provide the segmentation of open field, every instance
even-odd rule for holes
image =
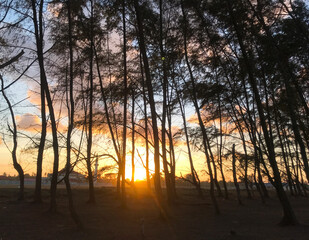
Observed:
[[[17,189],[2,189],[0,191],[0,240],[31,239],[31,240],[42,239],[89,239],[94,240],[98,239],[111,240],[157,240],[174,240],[178,239],[201,240],[219,240],[236,239],[249,240],[253,239],[294,240],[309,240],[309,209],[308,198],[290,198],[301,225],[291,227],[283,227],[279,226],[281,211],[278,200],[274,197],[266,201],[268,205],[263,205],[256,194],[254,201],[244,199],[245,205],[240,207],[232,195],[230,200],[219,199],[219,204],[221,208],[221,215],[216,215],[208,197],[204,200],[198,199],[194,190],[178,190],[179,197],[175,206],[169,206],[167,212],[168,218],[164,220],[159,217],[157,207],[151,196],[139,189],[136,194],[128,193],[128,207],[124,209],[120,207],[120,203],[116,196],[115,188],[101,188],[96,190],[97,204],[93,206],[86,204],[87,196],[87,189],[74,189],[75,206],[85,226],[85,231],[77,230],[68,213],[65,188],[58,190],[58,214],[48,214],[49,198],[48,190],[44,190],[44,203],[39,205],[31,203],[31,197],[33,189],[26,189],[26,200],[22,202],[16,202]],[[144,237],[141,231],[144,227]]]

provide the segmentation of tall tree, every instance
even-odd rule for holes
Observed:
[[[159,139],[157,119],[156,104],[155,106],[154,93],[153,88],[148,59],[145,40],[144,33],[143,21],[143,17],[138,0],[134,0],[134,6],[136,17],[137,24],[138,34],[139,45],[142,57],[145,74],[147,90],[148,92],[148,99],[150,107],[152,124],[152,129],[154,141],[154,161],[155,167],[154,180],[154,184],[157,198],[160,205],[162,206],[162,192],[160,178],[160,152]]]
[[[89,38],[90,42],[89,51],[89,108],[88,119],[88,123],[87,150],[87,158],[86,160],[88,176],[89,188],[89,196],[88,203],[92,203],[91,204],[95,203],[95,197],[94,186],[92,168],[92,151],[93,129],[93,118],[94,86],[93,62],[94,52],[94,17],[94,1],[90,0],[90,18],[89,16],[90,23]]]
[[[18,144],[17,137],[18,139],[17,132],[17,127],[15,119],[15,116],[12,104],[11,103],[5,92],[4,87],[4,81],[2,76],[0,73],[1,87],[1,91],[4,98],[8,106],[10,113],[13,129],[10,126],[8,122],[8,126],[9,130],[12,134],[13,140],[13,148],[11,152],[12,159],[13,161],[13,165],[15,169],[18,173],[19,181],[19,195],[18,200],[23,200],[24,198],[24,172],[21,166],[18,162],[17,157],[17,150]]]
[[[76,212],[73,201],[72,191],[70,183],[70,178],[69,178],[72,166],[71,163],[71,140],[74,123],[75,106],[73,90],[74,79],[74,75],[73,73],[74,69],[73,60],[74,62],[73,50],[72,27],[72,11],[71,13],[72,4],[71,0],[66,1],[67,7],[68,30],[69,48],[69,82],[66,82],[66,89],[69,85],[69,95],[67,90],[66,93],[67,104],[68,114],[68,121],[67,142],[66,149],[67,151],[65,171],[65,175],[64,179],[68,196],[70,213],[72,218],[75,222],[78,228],[81,229],[83,228],[82,222]]]
[[[39,64],[40,72],[40,83],[43,87],[46,97],[50,118],[52,131],[54,159],[53,164],[53,170],[51,182],[51,189],[50,187],[51,194],[50,211],[55,212],[56,210],[56,194],[58,178],[59,154],[57,132],[57,127],[55,114],[51,95],[49,87],[47,80],[44,62],[44,53],[43,49],[44,45],[44,27],[43,20],[44,0],[37,1],[35,0],[31,0],[32,14],[32,18],[36,43],[36,52]]]
[[[123,139],[122,152],[122,160],[121,164],[122,180],[122,206],[125,207],[126,205],[126,192],[125,185],[126,181],[125,177],[126,169],[126,149],[127,129],[127,96],[128,92],[127,73],[127,58],[126,56],[127,52],[126,25],[126,13],[125,9],[126,5],[125,0],[122,0],[122,13],[123,33],[123,71],[124,71],[123,75],[124,81],[123,79],[124,87],[124,98],[123,119],[123,136],[122,141]]]
[[[164,170],[166,187],[167,192],[168,200],[169,203],[173,203],[174,199],[173,195],[174,191],[172,190],[171,177],[168,167],[166,149],[166,124],[167,102],[167,88],[168,84],[167,69],[165,58],[165,53],[163,43],[163,9],[162,0],[160,0],[159,3],[160,17],[159,15],[160,29],[160,38],[159,42],[161,59],[163,74],[163,82],[162,86],[163,90],[163,101],[162,116],[161,135],[162,157]]]

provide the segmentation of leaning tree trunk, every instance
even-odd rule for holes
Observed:
[[[24,173],[22,168],[20,164],[18,163],[17,158],[17,153],[16,155],[18,145],[17,138],[17,127],[16,125],[14,112],[11,103],[7,97],[4,90],[4,81],[1,75],[0,76],[1,84],[1,88],[2,94],[8,106],[10,113],[13,126],[13,128],[12,130],[8,123],[8,126],[10,131],[13,135],[13,148],[11,152],[13,163],[13,165],[15,169],[18,173],[20,185],[19,183],[19,195],[18,200],[23,200],[24,198]]]
[[[183,2],[181,2],[182,14],[183,14],[184,22],[185,22],[183,30],[184,44],[184,51],[186,64],[189,72],[191,87],[192,85],[192,94],[193,102],[198,119],[199,124],[202,132],[203,140],[203,144],[205,152],[207,165],[210,179],[210,196],[216,212],[217,214],[221,213],[215,196],[214,189],[214,181],[213,174],[211,166],[211,159],[209,155],[208,148],[208,138],[204,124],[200,113],[200,109],[197,101],[195,81],[189,61],[188,57],[187,48],[187,40],[186,15],[184,9]]]
[[[108,108],[107,99],[105,91],[103,86],[103,82],[101,74],[99,65],[99,61],[95,45],[94,46],[94,51],[96,66],[99,82],[100,90],[104,106],[106,119],[109,130],[109,132],[111,136],[114,149],[115,152],[117,157],[117,162],[119,169],[117,179],[117,195],[120,196],[120,172],[121,166],[120,168],[121,162],[121,156],[119,147],[119,144],[117,144],[117,139],[113,130],[110,113],[109,114]]]
[[[185,110],[181,101],[180,94],[175,83],[174,83],[176,90],[177,98],[179,105],[181,116],[182,116],[184,132],[185,136],[188,154],[192,179],[192,182],[194,186],[195,186],[198,193],[199,197],[204,198],[203,193],[201,188],[199,179],[196,171],[194,165],[191,150],[190,146],[190,142],[188,132],[186,120]]]

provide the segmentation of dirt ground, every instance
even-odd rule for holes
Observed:
[[[187,239],[192,240],[302,240],[309,240],[309,203],[307,198],[290,198],[297,217],[301,223],[299,226],[283,227],[278,225],[281,218],[281,209],[278,200],[274,197],[267,200],[267,204],[263,205],[256,194],[253,200],[244,199],[244,206],[239,206],[233,195],[230,200],[218,199],[221,215],[216,215],[208,197],[204,200],[198,199],[194,190],[179,190],[177,204],[173,206],[169,206],[167,212],[167,219],[160,219],[157,206],[152,197],[141,190],[136,194],[128,193],[128,205],[125,210],[121,207],[114,188],[101,188],[96,190],[96,205],[90,205],[86,203],[88,194],[86,189],[74,189],[74,200],[77,211],[85,226],[85,230],[82,231],[76,228],[69,215],[66,194],[64,189],[58,189],[58,214],[52,214],[48,212],[49,202],[49,191],[44,189],[44,203],[38,205],[31,202],[32,200],[33,189],[26,189],[26,200],[22,202],[16,201],[17,189],[0,189],[0,240],[13,240],[17,239],[46,240],[64,239],[69,240],[89,239],[94,240],[98,239],[107,240],[177,240]]]

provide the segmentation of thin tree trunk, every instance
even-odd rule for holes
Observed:
[[[134,189],[135,181],[135,123],[134,119],[135,111],[135,93],[134,86],[131,87],[132,95],[132,111],[131,115],[132,133],[132,140],[131,138],[132,146],[132,153],[131,162],[132,166],[131,170],[132,170],[131,174],[132,176],[131,181],[131,185]]]
[[[44,41],[43,36],[44,31],[43,30],[43,10],[44,0],[41,0],[39,4],[39,12],[37,16],[37,11],[36,0],[31,0],[33,15],[32,17],[35,35],[36,43],[36,53],[38,57],[39,66],[40,70],[40,80],[43,87],[45,93],[49,111],[52,131],[53,145],[54,158],[53,165],[53,171],[52,175],[50,193],[51,193],[50,208],[50,212],[56,212],[57,205],[56,202],[56,194],[58,178],[59,155],[58,144],[57,131],[57,127],[56,120],[49,88],[46,75],[44,63],[43,44]]]
[[[122,181],[121,186],[122,192],[121,199],[122,203],[122,207],[126,207],[126,192],[125,183],[126,163],[126,150],[127,120],[127,74],[126,49],[126,30],[125,9],[125,0],[122,0],[122,13],[123,33],[123,57],[124,77],[124,98],[123,119],[123,124],[122,153],[121,171],[122,175]]]
[[[167,98],[167,81],[168,83],[166,67],[165,54],[163,44],[163,23],[162,0],[159,1],[160,15],[160,44],[160,49],[161,59],[163,71],[163,86],[162,84],[163,92],[163,102],[162,115],[161,136],[161,140],[162,158],[165,177],[166,188],[168,200],[169,205],[170,203],[171,205],[174,201],[173,195],[171,187],[171,176],[169,171],[167,162],[166,145],[166,126]]]
[[[24,172],[20,164],[18,163],[17,158],[17,149],[18,145],[17,138],[17,129],[14,112],[11,103],[7,97],[4,90],[4,81],[2,77],[2,75],[0,75],[1,85],[2,94],[9,108],[10,113],[13,126],[13,128],[12,130],[8,123],[9,130],[13,135],[13,150],[12,148],[11,154],[13,162],[14,169],[18,172],[19,182],[19,193],[18,200],[23,200],[24,198]]]
[[[261,184],[261,180],[260,182],[261,178],[259,168],[259,162],[257,149],[255,147],[254,154],[255,159],[254,172],[254,180],[256,187],[257,190],[261,198],[262,203],[265,204],[266,204],[262,189]],[[258,179],[257,181],[256,173],[258,173]]]
[[[223,135],[222,126],[222,114],[221,101],[219,93],[218,95],[218,100],[219,118],[219,127],[220,131],[219,136],[220,140],[219,145],[219,159],[218,164],[219,162],[220,171],[224,188],[224,195],[225,199],[228,199],[228,191],[226,182],[224,174],[222,156],[222,151],[223,143],[222,139]]]
[[[118,161],[118,163],[116,164],[120,165],[121,161],[120,149],[119,149],[115,135],[113,129],[111,121],[111,118],[109,113],[108,108],[107,100],[103,85],[103,82],[101,74],[99,65],[99,61],[95,45],[94,43],[94,51],[96,64],[98,77],[99,78],[99,82],[101,94],[104,106],[106,118],[107,123],[112,140],[113,145]],[[116,188],[119,189],[118,187]],[[118,186],[118,184],[116,185]]]
[[[90,85],[89,94],[89,108],[88,125],[88,129],[87,150],[87,154],[86,163],[88,175],[89,191],[89,198],[87,202],[91,204],[95,204],[95,198],[94,187],[92,169],[91,159],[92,141],[93,133],[92,135],[93,125],[93,93],[94,89],[93,84],[93,57],[94,45],[93,26],[93,0],[90,1],[91,7],[90,5],[91,16],[90,43],[90,53],[89,66],[90,70],[89,75],[89,81]]]
[[[170,160],[168,164],[169,164],[170,168],[170,179],[171,191],[174,199],[177,198],[176,185],[176,162],[175,151],[172,133],[172,116],[170,107],[170,103],[168,103],[167,111],[168,129],[167,136],[168,134],[169,142],[169,150]]]
[[[190,145],[186,120],[185,110],[182,104],[179,94],[180,93],[176,90],[178,100],[182,118],[184,127],[184,131],[185,135],[187,148],[190,166],[191,171],[192,181],[193,185],[195,186],[198,193],[199,197],[203,198],[203,193],[201,189],[200,182],[196,171],[194,167],[192,155]]]
[[[142,87],[143,94],[144,112],[144,116],[145,128],[144,126],[145,132],[145,142],[146,160],[145,158],[146,164],[146,176],[147,186],[149,190],[151,189],[151,185],[149,167],[149,152],[148,133],[148,125],[147,106],[146,89],[145,85],[144,74],[142,60],[142,56],[140,53],[140,65],[141,69]]]
[[[274,121],[277,133],[278,136],[281,149],[284,162],[287,173],[289,188],[290,186],[290,191],[291,195],[294,195],[293,188],[293,183],[292,176],[288,162],[288,158],[287,158],[281,134],[279,124],[279,111],[276,106],[275,96],[274,95],[274,91],[272,90],[271,94],[272,100],[274,104]],[[273,90],[273,87],[272,88]]]
[[[235,187],[237,195],[237,198],[240,205],[243,205],[241,200],[240,191],[239,185],[237,181],[236,168],[236,161],[235,148],[235,144],[233,144],[232,151],[232,156],[233,160],[232,161],[233,177]]]
[[[72,192],[69,177],[71,170],[71,137],[74,125],[75,104],[74,100],[73,89],[74,80],[73,71],[73,49],[72,32],[71,9],[71,4],[72,4],[71,0],[68,0],[67,4],[68,24],[69,32],[68,30],[69,38],[69,58],[70,62],[69,71],[69,82],[70,83],[66,82],[66,88],[67,88],[69,84],[69,97],[67,89],[66,90],[66,94],[68,114],[68,120],[67,143],[67,155],[66,162],[65,175],[64,179],[66,187],[69,203],[69,208],[70,214],[72,218],[76,224],[79,229],[83,229],[83,225],[78,215],[77,214],[74,206]]]
[[[265,198],[269,198],[269,195],[266,187],[263,181],[262,174],[261,176],[260,160],[259,156],[258,149],[254,150],[256,151],[257,157],[257,166],[256,164],[257,168],[258,178],[258,182],[261,188],[262,193],[263,191],[263,195]]]
[[[174,143],[173,139],[172,126],[172,115],[173,95],[173,91],[169,91],[169,84],[167,84],[167,110],[167,115],[168,131],[166,131],[169,142],[169,156],[170,160],[168,164],[170,168],[170,182],[172,195],[175,200],[177,198],[176,183],[176,160]]]
[[[230,102],[232,111],[234,116],[235,116],[235,121],[237,128],[238,128],[240,137],[243,143],[243,150],[244,148],[245,161],[244,178],[245,188],[247,193],[247,197],[248,199],[252,199],[252,195],[249,188],[248,181],[248,157],[246,143],[244,135],[244,133],[240,119],[238,119],[236,112],[235,107],[232,102]],[[241,118],[245,125],[249,133],[249,135],[253,145],[255,144],[254,139],[254,138],[250,136],[254,136],[255,135],[251,134],[250,126],[245,117],[242,109],[240,101],[236,98],[237,104],[239,106]],[[232,85],[230,81],[227,76],[227,79],[229,86],[233,89]],[[249,117],[251,126],[253,129],[254,125],[252,123],[251,116]],[[246,97],[247,101],[247,106],[248,104],[248,97]],[[244,86],[243,80],[244,81],[242,78],[242,82]]]
[[[296,148],[295,151],[296,158],[297,162],[296,165],[297,163],[297,175],[294,177],[297,179],[295,179],[297,190],[298,188],[299,195],[304,196],[302,189],[301,184],[299,180],[299,176],[300,174],[298,173],[302,171],[302,168],[299,167],[301,163],[300,159],[299,158],[299,154],[297,142],[296,141],[295,148]]]
[[[42,175],[42,167],[44,150],[46,137],[47,120],[46,119],[45,99],[45,93],[42,84],[40,85],[41,101],[41,135],[38,152],[37,161],[37,169],[35,186],[34,201],[34,202],[39,203],[43,202],[42,201],[41,189]]]
[[[141,14],[140,12],[138,0],[134,0],[134,6],[135,10],[138,29],[138,33],[140,49],[142,56],[145,73],[147,89],[148,91],[148,96],[151,113],[152,122],[152,126],[154,142],[154,163],[155,167],[154,182],[156,194],[157,199],[160,206],[160,214],[166,214],[162,212],[162,192],[160,180],[160,151],[158,129],[156,107],[155,105],[154,94],[151,77],[147,54],[144,36],[144,33]]]

